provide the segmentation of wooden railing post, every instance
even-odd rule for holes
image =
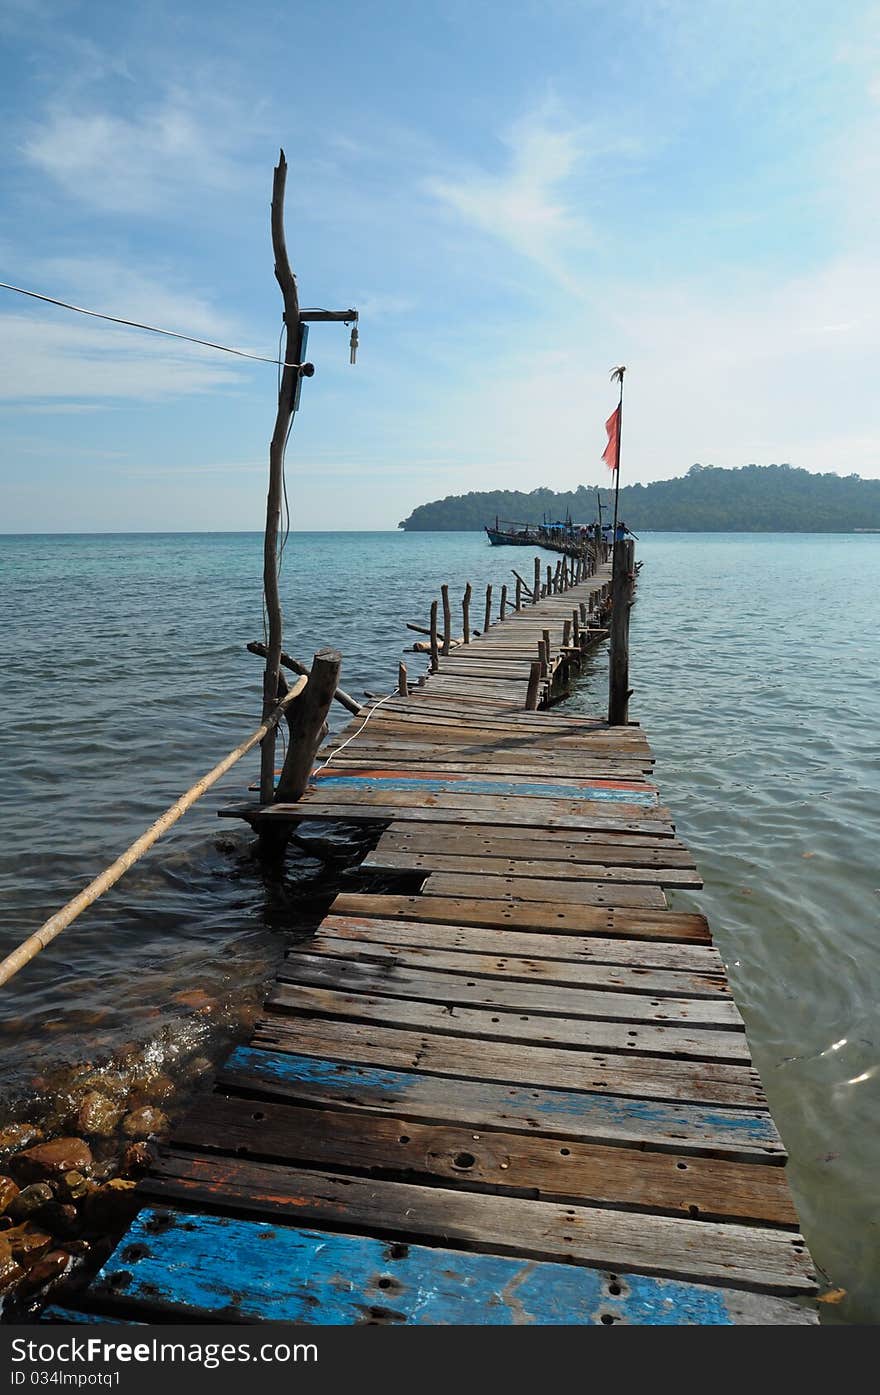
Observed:
[[[507,597],[508,588],[506,584],[502,585],[499,609],[499,620],[504,621],[506,617]]]
[[[430,673],[436,673],[439,669],[438,628],[438,603],[435,599],[431,604],[430,619]]]
[[[522,608],[522,579],[518,576],[516,578],[515,603],[515,611],[520,612]]]
[[[486,588],[486,597],[483,632],[488,631],[491,623],[491,608],[493,589],[492,585],[488,584]]]
[[[406,666],[402,661],[399,663],[398,676],[398,695],[404,697],[408,697],[407,670]]]
[[[529,711],[537,711],[538,699],[541,677],[541,663],[539,659],[531,662],[525,705],[525,709]]]
[[[305,687],[290,711],[290,735],[287,753],[275,796],[281,802],[294,802],[300,798],[307,788],[313,767],[315,755],[328,730],[326,718],[337,687],[342,655],[332,648],[324,648],[315,654],[311,671]]]
[[[631,695],[628,670],[629,660],[629,622],[632,599],[632,545],[622,540],[614,542],[613,555],[613,578],[610,634],[608,722],[612,725],[626,724],[628,720],[628,702]]]
[[[540,558],[536,557],[534,561],[534,577],[533,600],[533,604],[537,604],[541,596],[541,563]]]
[[[472,590],[470,582],[467,582],[462,601],[463,623],[463,641],[467,646],[470,642],[470,605]]]
[[[451,634],[451,614],[448,585],[445,584],[441,586],[441,592],[443,609],[444,625],[442,645],[442,653],[445,657],[450,652]]]

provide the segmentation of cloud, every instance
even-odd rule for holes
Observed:
[[[181,195],[195,189],[217,191],[238,190],[250,177],[239,156],[254,128],[252,117],[230,98],[176,89],[132,115],[98,107],[70,109],[69,102],[59,102],[32,126],[21,150],[24,159],[74,199],[102,211],[126,214],[155,214],[174,209]]]
[[[231,386],[244,376],[244,366],[216,352],[178,344],[137,331],[88,320],[62,309],[24,308],[6,292],[0,317],[0,400],[56,402],[56,409],[72,410],[110,399],[139,399],[178,398]],[[163,268],[164,275],[128,268],[113,259],[94,258],[53,258],[27,267],[33,287],[97,310],[246,349],[240,326],[216,310],[204,295],[183,284],[180,277]]]
[[[584,242],[590,235],[589,224],[582,214],[575,214],[565,200],[562,190],[588,153],[587,133],[581,128],[554,121],[546,109],[518,121],[502,140],[509,152],[508,170],[500,175],[472,169],[445,177],[435,176],[423,181],[424,190],[459,216],[465,223],[509,245],[518,253],[557,273],[561,272],[560,252],[573,240]]]

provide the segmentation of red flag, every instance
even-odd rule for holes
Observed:
[[[620,424],[620,406],[618,405],[605,424],[608,440],[607,445],[602,457],[613,473],[618,467],[619,436]]]

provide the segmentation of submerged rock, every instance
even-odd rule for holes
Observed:
[[[0,1214],[4,1213],[19,1194],[19,1188],[15,1182],[11,1177],[4,1175],[0,1175]]]
[[[57,1187],[58,1198],[63,1202],[71,1202],[79,1200],[93,1188],[94,1184],[80,1172],[73,1170],[64,1174],[59,1180]]]
[[[84,1174],[90,1170],[93,1160],[90,1148],[80,1137],[63,1137],[39,1144],[17,1155],[12,1161],[12,1167],[18,1177],[27,1181],[35,1181],[57,1179],[67,1172],[74,1171]]]
[[[13,1258],[11,1247],[7,1244],[5,1236],[0,1235],[0,1293],[17,1285],[24,1276],[25,1271]]]
[[[83,1099],[77,1114],[77,1126],[80,1131],[89,1135],[103,1137],[112,1136],[123,1113],[123,1107],[98,1091],[90,1091]]]
[[[5,1232],[1,1238],[9,1248],[15,1260],[25,1266],[45,1253],[54,1243],[51,1235],[27,1223],[25,1223]]]
[[[0,1156],[6,1156],[19,1151],[41,1141],[44,1137],[43,1131],[35,1125],[24,1123],[14,1123],[0,1129]]]
[[[20,1283],[20,1292],[29,1295],[35,1293],[63,1275],[73,1262],[73,1258],[69,1252],[58,1249],[48,1253],[27,1271]]]
[[[146,1105],[135,1110],[125,1116],[122,1123],[122,1131],[125,1136],[132,1139],[145,1139],[151,1136],[165,1131],[169,1125],[168,1117],[162,1110],[150,1105]]]
[[[144,1140],[130,1144],[126,1149],[121,1160],[121,1172],[126,1175],[137,1174],[146,1171],[151,1164],[156,1154],[155,1148],[149,1143]]]
[[[89,1226],[97,1230],[112,1229],[124,1225],[133,1217],[138,1205],[134,1193],[136,1184],[133,1180],[114,1178],[100,1186],[87,1197],[85,1204],[85,1214]]]
[[[52,1188],[47,1182],[38,1182],[27,1186],[17,1194],[8,1206],[8,1215],[17,1222],[23,1221],[35,1214],[43,1207],[54,1200],[54,1193]]]

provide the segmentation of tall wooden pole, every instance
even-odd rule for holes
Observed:
[[[271,212],[271,233],[276,275],[283,296],[286,343],[275,424],[269,452],[269,478],[264,545],[264,593],[268,622],[266,666],[264,672],[262,713],[264,720],[277,704],[283,632],[283,621],[278,582],[278,539],[283,487],[284,452],[293,414],[299,370],[302,330],[296,280],[287,255],[284,228],[284,200],[287,170],[283,149],[274,172]],[[273,726],[261,743],[260,800],[263,805],[271,803],[274,795],[274,777],[276,733]]]
[[[619,397],[617,435],[615,457],[615,485],[612,542],[616,542],[617,535],[619,490],[623,408],[624,375],[626,370],[623,365],[614,370],[612,377],[617,377],[619,384]]]

